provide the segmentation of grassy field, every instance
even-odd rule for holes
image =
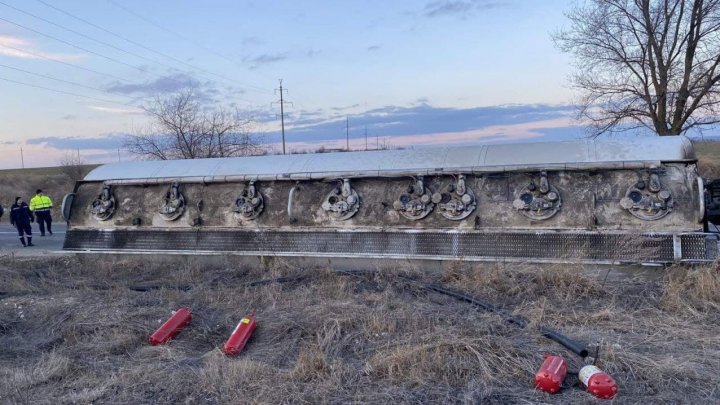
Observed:
[[[48,167],[40,168],[0,170],[0,202],[6,209],[10,207],[14,201],[15,197],[20,196],[28,203],[35,193],[38,188],[43,190],[45,194],[51,197],[55,205],[53,214],[55,218],[59,218],[59,211],[62,200],[65,194],[72,192],[75,184],[74,180],[65,174],[61,167]],[[87,165],[82,167],[84,172],[87,173],[98,165]]]
[[[693,143],[698,157],[698,167],[701,174],[705,177],[713,179],[714,178],[720,178],[720,141],[702,141]]]
[[[533,375],[547,353],[562,354],[576,370],[581,364],[578,358],[536,332],[537,324],[550,325],[583,342],[600,342],[600,366],[613,375],[621,388],[616,403],[717,403],[720,399],[716,369],[720,361],[720,276],[715,266],[693,268],[673,267],[657,280],[603,281],[603,276],[572,265],[537,266],[500,264],[454,265],[445,271],[423,272],[404,266],[379,272],[346,274],[320,268],[301,268],[281,260],[268,261],[268,268],[244,268],[229,261],[211,264],[189,258],[168,264],[137,258],[62,258],[38,260],[3,258],[0,269],[0,403],[537,403],[599,403],[574,383],[554,397],[532,389]],[[397,273],[482,297],[532,321],[525,330],[508,323],[497,315],[399,279]],[[175,308],[190,306],[195,312],[191,325],[166,347],[151,347],[147,337]],[[242,316],[257,308],[258,329],[245,350],[238,358],[226,358],[219,349]],[[255,283],[282,276],[294,279],[288,282]]]

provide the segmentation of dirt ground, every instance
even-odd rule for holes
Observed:
[[[266,268],[246,268],[223,260],[210,265],[192,257],[173,261],[84,256],[41,259],[3,258],[0,262],[0,403],[438,403],[601,403],[574,385],[553,396],[533,390],[532,379],[546,352],[564,355],[573,370],[581,365],[579,358],[537,333],[537,324],[550,325],[583,342],[600,342],[600,365],[616,379],[621,389],[615,403],[717,403],[720,399],[718,368],[720,364],[720,277],[717,266],[659,268],[665,276],[654,279],[603,280],[604,274],[569,265],[542,266],[501,264],[453,265],[442,271],[419,271],[406,264],[376,272],[341,273],[321,268],[299,268],[280,259],[269,260]],[[402,275],[483,298],[532,321],[524,330],[498,316],[396,276]],[[193,322],[167,346],[151,347],[146,339],[177,307],[193,307]],[[258,328],[242,355],[226,358],[219,350],[239,320],[252,309],[257,309]],[[286,276],[285,282],[271,281]]]

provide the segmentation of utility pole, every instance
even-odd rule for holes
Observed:
[[[24,163],[24,158],[23,149],[21,146],[20,150],[21,160],[21,167],[24,169],[25,168]]]
[[[346,116],[346,150],[349,151],[350,151],[349,142],[349,117]]]
[[[121,162],[120,152],[120,148],[118,146],[117,151],[118,162]]]
[[[279,89],[276,89],[276,93],[279,92],[280,100],[274,103],[271,103],[271,105],[276,103],[280,105],[281,112],[280,116],[281,120],[282,144],[283,154],[286,154],[285,136],[284,119],[284,106],[287,102],[287,104],[293,104],[290,102],[284,101],[284,91],[287,91],[287,89],[283,89],[282,83],[283,79],[279,79]]]
[[[367,127],[364,128],[365,138],[365,149],[367,152],[368,148],[368,142]]]

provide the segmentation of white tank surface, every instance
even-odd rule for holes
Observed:
[[[68,226],[64,248],[72,251],[269,256],[328,257],[381,259],[635,262],[714,261],[718,256],[717,237],[703,232],[704,200],[702,179],[698,176],[692,143],[683,136],[625,139],[588,139],[572,141],[441,147],[420,147],[412,149],[163,161],[139,161],[102,165],[90,173],[65,200],[63,210]]]
[[[215,182],[243,180],[291,180],[348,177],[372,177],[418,175],[428,175],[459,172],[476,173],[531,170],[536,169],[559,170],[637,168],[656,166],[666,162],[691,162],[696,159],[691,142],[685,137],[649,137],[625,140],[607,139],[472,146],[434,147],[400,150],[322,153],[183,160],[149,161],[136,161],[103,165],[90,172],[83,180],[134,183],[163,182],[171,180]]]

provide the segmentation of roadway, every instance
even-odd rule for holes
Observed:
[[[41,237],[37,223],[32,223],[33,241],[34,246],[24,248],[19,241],[18,235],[16,229],[9,224],[7,219],[3,216],[0,226],[0,256],[8,254],[13,254],[17,256],[44,256],[62,254],[58,251],[62,249],[64,237],[65,237],[66,226],[64,222],[57,223],[53,222],[53,234],[51,237],[46,231],[46,236]]]

